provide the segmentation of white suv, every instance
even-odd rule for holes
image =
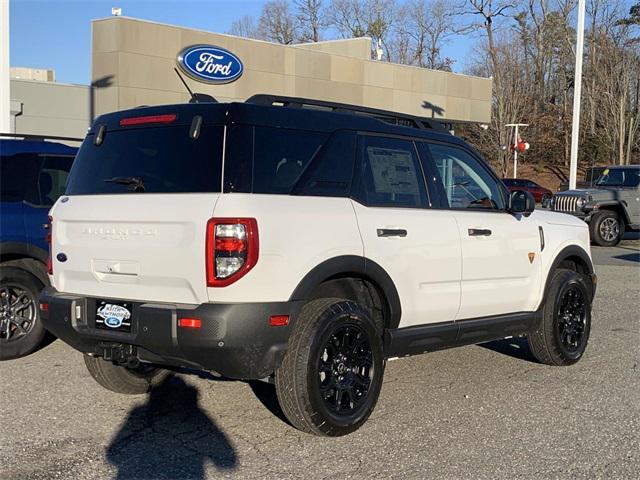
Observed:
[[[391,113],[308,100],[257,96],[244,103],[202,103],[142,108],[104,115],[96,120],[78,153],[65,194],[51,210],[51,286],[40,297],[44,326],[84,354],[88,370],[102,386],[120,393],[145,393],[176,367],[201,369],[234,379],[263,379],[274,383],[283,412],[296,428],[319,435],[344,435],[363,425],[377,403],[386,359],[526,334],[534,356],[543,363],[566,366],[580,360],[589,339],[591,302],[596,289],[586,224],[570,215],[534,210],[534,200],[524,192],[509,193],[482,158],[464,142],[428,120]]]

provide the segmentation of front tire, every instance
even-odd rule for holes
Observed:
[[[40,319],[38,296],[44,285],[35,276],[21,268],[2,266],[0,270],[0,360],[18,358],[30,354],[40,346],[44,339],[46,332]]]
[[[275,376],[276,391],[281,408],[293,426],[308,433],[326,436],[341,436],[355,431],[368,419],[376,404],[382,385],[384,363],[381,337],[374,321],[364,309],[352,301],[331,298],[314,300],[304,306],[291,335],[287,352]]]
[[[96,382],[105,388],[116,393],[136,395],[137,394],[144,394],[150,391],[154,387],[160,384],[170,376],[172,372],[145,364],[141,364],[138,368],[132,369],[122,365],[117,365],[111,362],[98,357],[93,357],[85,354],[84,359],[87,369]]]
[[[624,222],[615,211],[607,210],[601,210],[593,216],[589,224],[591,240],[598,245],[611,247],[617,245],[621,240],[624,234]]]
[[[580,360],[587,346],[590,333],[591,319],[591,290],[586,284],[584,276],[572,270],[559,269],[554,272],[547,292],[543,309],[543,318],[537,329],[528,335],[528,343],[533,356],[540,362],[548,365],[559,366],[565,366],[574,364]]]

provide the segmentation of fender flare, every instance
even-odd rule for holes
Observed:
[[[576,245],[570,245],[563,248],[555,257],[548,271],[545,283],[545,287],[540,305],[540,306],[544,305],[548,291],[548,287],[551,281],[552,272],[556,270],[562,261],[569,259],[571,257],[578,257],[583,261],[587,268],[587,272],[591,285],[592,299],[595,295],[596,286],[597,282],[593,264],[587,252],[582,248]]]
[[[10,255],[16,257],[30,258],[37,260],[46,264],[48,257],[48,252],[32,244],[20,242],[0,242],[0,258],[6,255]]]
[[[606,210],[612,210],[617,212],[621,214],[624,221],[627,226],[631,221],[628,210],[628,204],[623,200],[606,200],[597,202],[593,206],[598,208],[592,209],[592,215],[599,211]]]
[[[326,260],[317,265],[306,274],[298,284],[290,297],[290,301],[307,300],[315,288],[323,282],[334,277],[351,275],[365,278],[378,286],[386,301],[389,311],[389,321],[388,328],[398,328],[401,316],[401,307],[400,298],[395,285],[388,273],[377,263],[367,258],[354,255],[343,255]]]

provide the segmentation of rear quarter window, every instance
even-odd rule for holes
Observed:
[[[236,125],[230,128],[228,134],[225,163],[225,192],[272,194],[290,194],[313,158],[329,137],[327,133],[281,128]]]

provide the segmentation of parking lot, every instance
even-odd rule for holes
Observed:
[[[0,479],[61,478],[65,479],[144,478],[640,478],[640,242],[635,235],[613,249],[592,249],[599,279],[590,344],[583,362],[569,368],[553,368],[533,362],[523,340],[516,339],[434,353],[390,362],[379,403],[369,422],[353,435],[336,439],[317,438],[298,432],[281,420],[271,385],[216,380],[182,373],[147,396],[129,397],[107,392],[94,382],[84,368],[81,355],[58,341],[29,357],[0,364]]]

